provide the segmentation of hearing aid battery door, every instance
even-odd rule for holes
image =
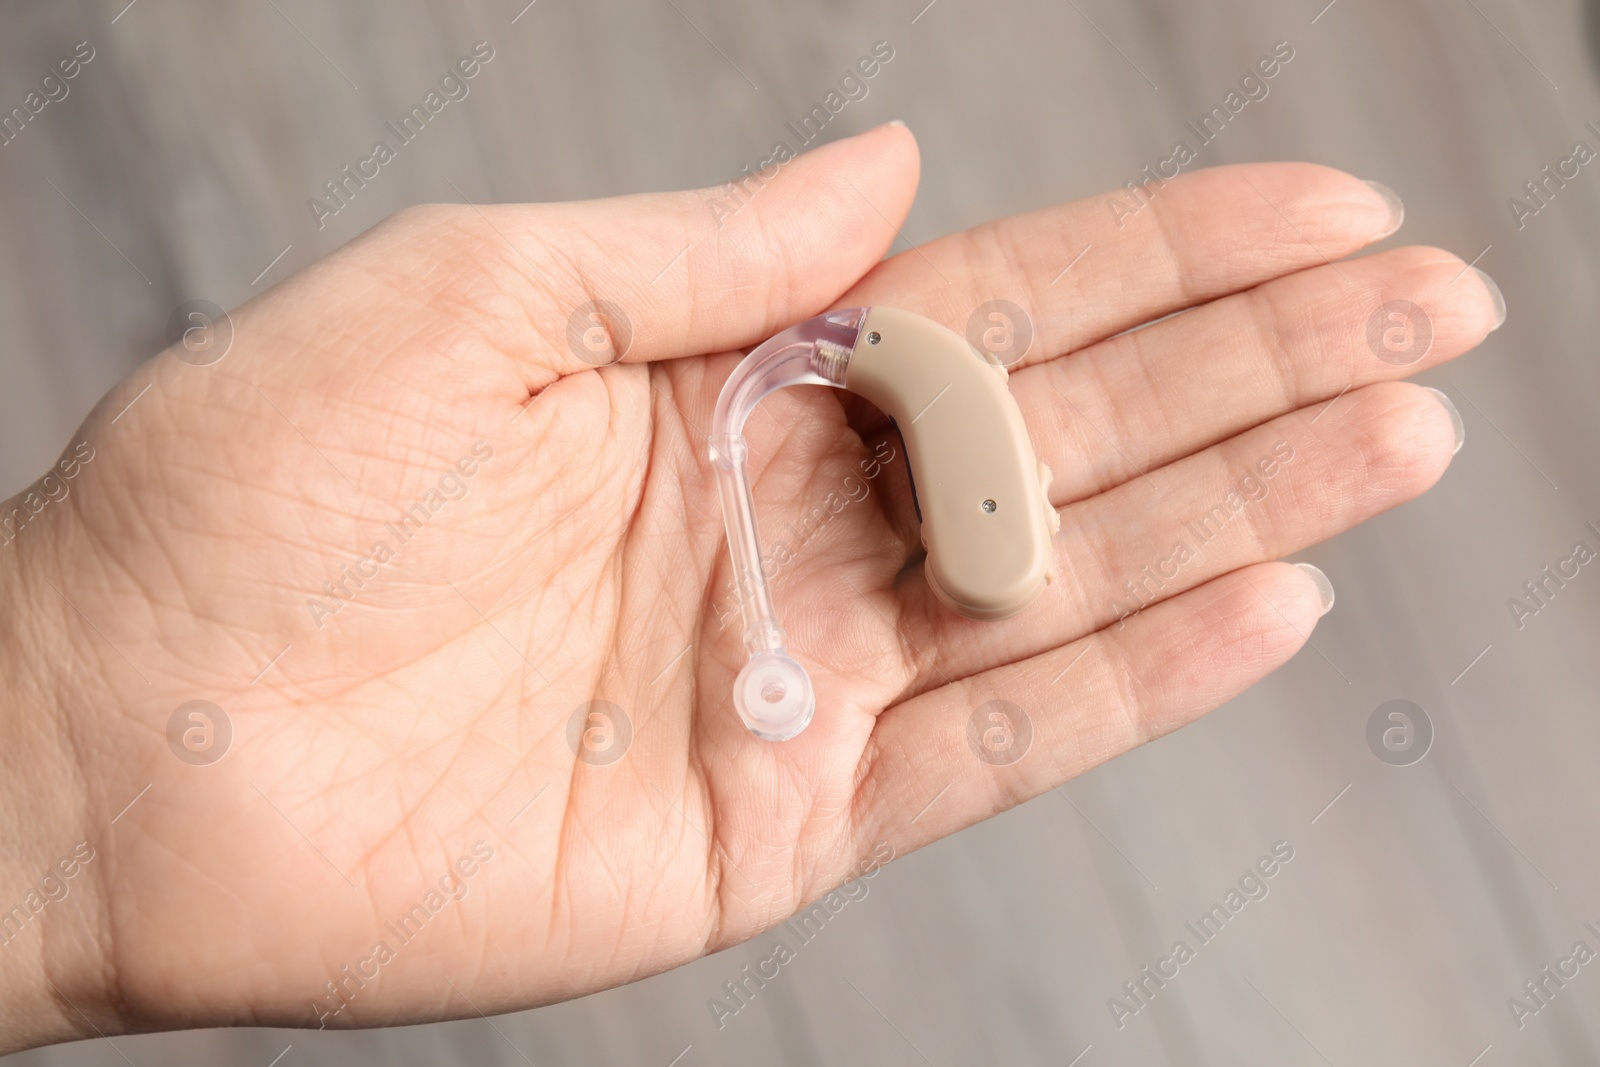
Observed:
[[[886,307],[872,307],[867,311],[845,372],[844,388],[867,399],[894,420],[904,441],[921,513],[927,580],[938,598],[961,615],[977,619],[1001,619],[1022,610],[1040,594],[1051,577],[1051,536],[1059,521],[1047,498],[1048,473],[1036,459],[1019,409],[1008,388],[1004,368],[980,355],[958,334],[917,314]]]

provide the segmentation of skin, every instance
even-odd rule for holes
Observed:
[[[0,952],[0,1021],[6,1049],[131,1030],[230,1024],[370,1026],[512,1010],[618,985],[746,940],[867,869],[997,813],[1216,708],[1295,654],[1323,610],[1313,577],[1279,560],[1421,493],[1443,474],[1455,445],[1450,412],[1426,390],[1393,380],[1462,354],[1499,324],[1495,296],[1454,254],[1408,247],[1338,263],[1397,224],[1381,197],[1350,175],[1299,163],[1220,168],[1179,177],[1118,229],[1102,196],[988,224],[885,259],[917,186],[918,156],[909,130],[889,125],[801,156],[719,226],[702,191],[555,205],[409,209],[235,312],[232,349],[208,367],[160,354],[111,391],[75,435],[94,455],[0,553],[0,665],[10,702],[0,725],[0,905],[18,901],[82,840],[95,854]],[[984,624],[939,607],[922,578],[915,520],[898,458],[856,490],[844,480],[890,438],[881,416],[833,390],[790,390],[766,399],[749,429],[757,508],[770,540],[795,540],[774,588],[792,650],[813,672],[819,714],[801,737],[771,745],[743,730],[728,695],[743,654],[705,428],[739,350],[830,306],[893,304],[963,331],[974,307],[1000,297],[1029,308],[1036,340],[1010,377],[1061,513],[1056,583],[1020,617]],[[1281,441],[1294,451],[1252,501],[1139,612],[1123,589]],[[345,601],[325,594],[412,507],[479,443],[493,450],[404,544]],[[444,904],[341,1008],[326,987],[443,879],[461,898]],[[1364,324],[1381,303],[1414,301],[1433,321],[1432,350],[1404,369],[1373,358]],[[594,368],[567,343],[568,316],[595,297],[625,309],[632,337],[622,362]],[[1004,767],[977,758],[966,734],[974,709],[997,698],[1021,706],[1033,733],[1026,755]],[[226,711],[232,746],[209,766],[177,759],[166,736],[174,708],[200,698]],[[631,746],[612,764],[577,757],[568,722],[592,698],[615,703],[631,723]],[[783,534],[834,493],[858,496],[799,541]],[[445,877],[480,841],[471,876]]]

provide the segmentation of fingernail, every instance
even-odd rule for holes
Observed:
[[[1446,394],[1436,388],[1430,387],[1424,387],[1434,395],[1449,414],[1454,434],[1454,445],[1453,454],[1459,453],[1464,444],[1465,434],[1464,422],[1458,409]]]
[[[1309,563],[1300,562],[1293,565],[1308,574],[1316,585],[1320,596],[1322,608],[1321,615],[1325,615],[1333,608],[1335,601],[1335,593],[1331,582],[1321,569]]]
[[[906,128],[906,124],[903,120],[895,119],[890,121],[885,125],[896,126]]]
[[[1492,299],[1496,317],[1492,330],[1497,330],[1506,322],[1507,312],[1507,305],[1502,291],[1495,281],[1482,269],[1474,267],[1473,269],[1488,291]]]
[[[1386,227],[1375,235],[1374,240],[1380,240],[1392,235],[1401,228],[1405,215],[1404,203],[1390,187],[1375,181],[1364,182],[1383,199],[1390,211],[1390,217]]]

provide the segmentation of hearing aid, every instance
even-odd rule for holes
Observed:
[[[762,564],[742,430],[760,399],[782,387],[806,384],[837,387],[867,399],[893,421],[904,442],[926,556],[925,577],[938,600],[960,615],[979,620],[1005,619],[1029,605],[1053,578],[1051,542],[1061,520],[1049,501],[1050,470],[1037,460],[1002,364],[978,352],[962,336],[918,314],[887,307],[861,307],[825,313],[792,326],[751,351],[724,384],[713,416],[710,457],[716,472],[749,658],[734,682],[733,701],[740,718],[752,733],[767,740],[789,740],[807,727],[815,711],[815,697],[809,673],[788,653]]]

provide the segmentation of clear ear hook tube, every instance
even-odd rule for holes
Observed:
[[[955,612],[976,619],[1000,619],[1016,613],[1037,597],[1052,578],[1051,542],[1060,520],[1048,502],[1049,470],[1037,462],[1003,366],[979,353],[962,337],[922,316],[884,306],[828,312],[793,326],[754,349],[724,384],[713,419],[709,456],[715,464],[749,659],[734,681],[733,703],[745,725],[760,738],[786,741],[804,730],[815,712],[815,693],[808,671],[789,654],[762,566],[743,432],[749,413],[770,392],[790,385],[811,384],[845,389],[870,401],[893,421],[903,439],[921,520],[925,578],[937,598]]]
[[[750,658],[735,680],[733,698],[738,714],[753,734],[768,740],[789,740],[809,725],[815,709],[815,696],[808,672],[785,650],[786,637],[776,615],[763,569],[749,480],[743,426],[754,407],[770,392],[790,385],[811,384],[844,388],[844,373],[867,309],[854,307],[806,320],[774,336],[750,352],[723,386],[713,418],[710,457],[715,466],[744,628],[744,643]]]

